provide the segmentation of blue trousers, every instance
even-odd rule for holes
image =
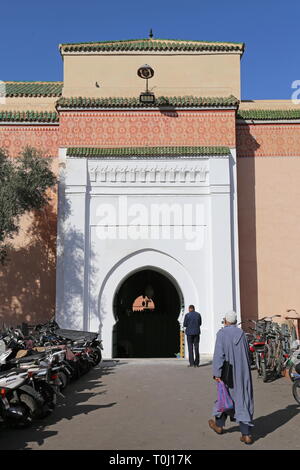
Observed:
[[[242,422],[239,422],[240,430],[243,435],[250,435],[251,433],[250,429],[252,428],[249,425]],[[222,413],[222,415],[218,418],[216,417],[215,419],[217,426],[222,427],[225,425],[226,420],[228,416],[226,413]]]

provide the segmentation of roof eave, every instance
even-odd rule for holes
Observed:
[[[227,158],[230,154],[230,147],[214,146],[172,146],[144,147],[140,147],[115,147],[111,148],[95,147],[68,147],[66,153],[67,157],[72,158],[115,158],[115,159],[127,157],[155,158],[167,158],[179,156],[183,157],[192,158],[198,156],[206,158],[213,157],[222,157]]]
[[[61,55],[97,55],[118,54],[129,55],[135,53],[143,55],[146,54],[168,53],[175,54],[198,54],[202,53],[219,54],[236,54],[243,55],[245,48],[245,42],[218,42],[183,40],[143,39],[135,40],[111,41],[88,42],[82,43],[63,43],[59,44],[59,50]]]
[[[88,110],[117,109],[121,110],[132,109],[130,110],[139,109],[173,110],[178,109],[216,109],[237,110],[239,106],[239,100],[232,95],[225,97],[205,97],[183,96],[168,97],[160,96],[156,98],[156,103],[145,105],[139,102],[137,98],[133,97],[123,98],[125,97],[104,97],[100,98],[84,97],[61,97],[56,103],[56,110]]]

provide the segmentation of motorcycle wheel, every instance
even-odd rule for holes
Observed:
[[[62,371],[61,370],[58,374],[59,378],[62,383],[60,387],[60,390],[64,390],[68,384],[69,381],[67,375]]]
[[[25,428],[31,425],[33,421],[33,420],[36,416],[38,406],[34,398],[29,395],[25,394],[21,394],[19,398],[20,404],[24,411],[24,417],[21,421],[17,422],[10,420],[8,420],[8,424],[10,427],[17,428]]]
[[[87,373],[91,368],[90,364],[86,359],[82,359],[81,361],[80,359],[80,374],[83,375]]]
[[[42,419],[50,415],[54,409],[55,407],[53,400],[54,394],[54,393],[50,385],[46,384],[41,384],[39,391],[39,395],[43,396],[44,403],[43,405],[39,407],[37,411],[36,416],[38,419]]]
[[[22,421],[17,421],[10,419],[9,418],[5,419],[5,423],[11,428],[16,429],[22,429],[27,428],[32,425],[33,419],[29,410],[27,407],[27,406],[22,405],[23,410],[24,414]]]
[[[299,379],[294,381],[292,389],[293,395],[297,403],[300,404],[300,381]]]
[[[95,357],[94,364],[95,366],[99,364],[101,362],[102,358],[102,354],[100,350],[96,349],[93,353]]]
[[[82,375],[81,372],[79,362],[78,360],[75,364],[74,362],[73,372],[72,375],[72,379],[74,380],[78,380],[81,376]]]

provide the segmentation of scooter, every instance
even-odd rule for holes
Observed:
[[[11,370],[0,373],[0,385],[2,408],[1,418],[8,424],[13,427],[28,427],[32,422],[43,403],[43,398],[29,385],[28,372],[18,369],[11,369]]]
[[[287,357],[285,366],[288,368],[289,378],[290,376],[291,381],[294,381],[297,376],[296,367],[300,362],[300,347],[298,346],[299,347],[295,350],[289,355]]]
[[[41,418],[45,417],[53,411],[55,407],[57,399],[57,395],[64,398],[60,391],[62,384],[61,378],[63,374],[62,370],[64,369],[62,362],[65,357],[65,351],[61,349],[54,351],[41,351],[35,355],[21,358],[12,359],[10,362],[16,364],[21,370],[23,369],[28,371],[29,384],[43,399],[44,403],[43,404],[36,413],[36,417]]]

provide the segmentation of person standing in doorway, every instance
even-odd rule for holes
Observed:
[[[189,305],[189,312],[185,315],[183,327],[185,328],[185,332],[187,339],[189,355],[189,367],[200,367],[199,341],[200,343],[200,328],[202,323],[202,319],[200,313],[196,312],[194,305]]]
[[[248,445],[253,443],[251,432],[254,409],[253,394],[253,390],[249,352],[249,346],[244,331],[237,327],[237,316],[234,311],[230,311],[225,315],[224,322],[224,328],[220,329],[217,335],[213,360],[213,378],[217,381],[222,381],[227,385],[229,393],[234,403],[234,409],[227,412],[219,412],[216,402],[213,411],[213,415],[216,419],[210,419],[208,423],[210,428],[214,430],[217,434],[223,434],[226,420],[229,415],[231,421],[239,422],[241,434],[240,441]]]

